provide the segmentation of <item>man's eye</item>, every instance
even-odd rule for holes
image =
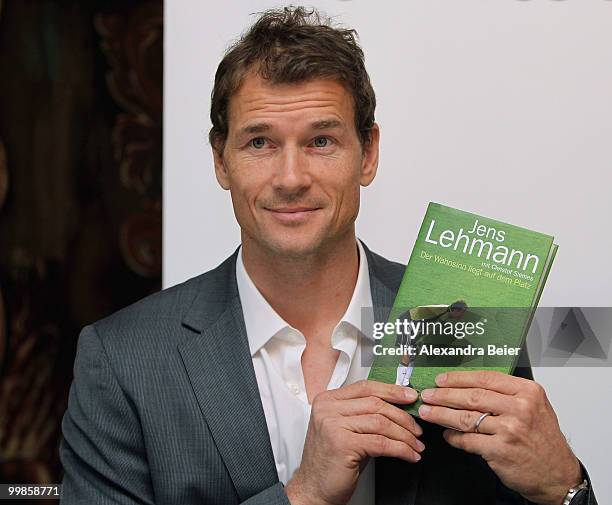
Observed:
[[[313,146],[321,148],[326,147],[330,144],[330,139],[326,137],[316,137],[313,142]]]
[[[266,141],[264,138],[260,137],[256,138],[255,138],[250,141],[251,146],[255,148],[256,149],[260,149],[264,147],[265,147]]]

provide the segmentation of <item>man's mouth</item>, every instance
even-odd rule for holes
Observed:
[[[266,208],[274,217],[284,223],[291,224],[297,224],[307,220],[321,208],[317,207],[277,207],[275,208]]]

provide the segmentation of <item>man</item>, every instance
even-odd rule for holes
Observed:
[[[354,222],[359,209],[360,187],[371,184],[378,166],[379,129],[374,120],[375,99],[353,31],[334,28],[299,7],[265,12],[244,37],[227,52],[217,71],[211,109],[211,139],[217,180],[230,194],[241,233],[241,247],[216,269],[146,299],[84,329],[80,337],[68,410],[63,421],[64,441],[60,450],[65,473],[62,501],[66,503],[167,504],[254,504],[437,503],[525,503],[523,497],[545,505],[561,503],[571,487],[584,483],[585,474],[560,431],[554,413],[541,388],[529,379],[484,373],[449,374],[438,378],[438,389],[423,396],[430,408],[422,408],[420,423],[399,407],[417,399],[413,389],[365,380],[368,370],[360,364],[368,340],[359,331],[361,307],[373,306],[377,321],[385,319],[404,269],[376,255],[355,239]],[[595,503],[590,490],[580,491],[587,502]]]

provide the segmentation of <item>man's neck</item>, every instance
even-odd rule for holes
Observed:
[[[350,302],[357,280],[359,261],[356,238],[353,232],[324,251],[299,258],[285,258],[265,251],[252,241],[244,237],[241,252],[246,271],[258,289],[267,301],[284,320],[305,335],[320,334],[321,330],[334,326],[344,314]]]

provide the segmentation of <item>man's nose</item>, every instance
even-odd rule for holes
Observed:
[[[305,153],[297,146],[287,145],[282,148],[281,155],[277,158],[276,163],[274,177],[272,183],[274,189],[289,192],[294,192],[305,189],[310,186],[312,182],[309,170],[309,161]]]

